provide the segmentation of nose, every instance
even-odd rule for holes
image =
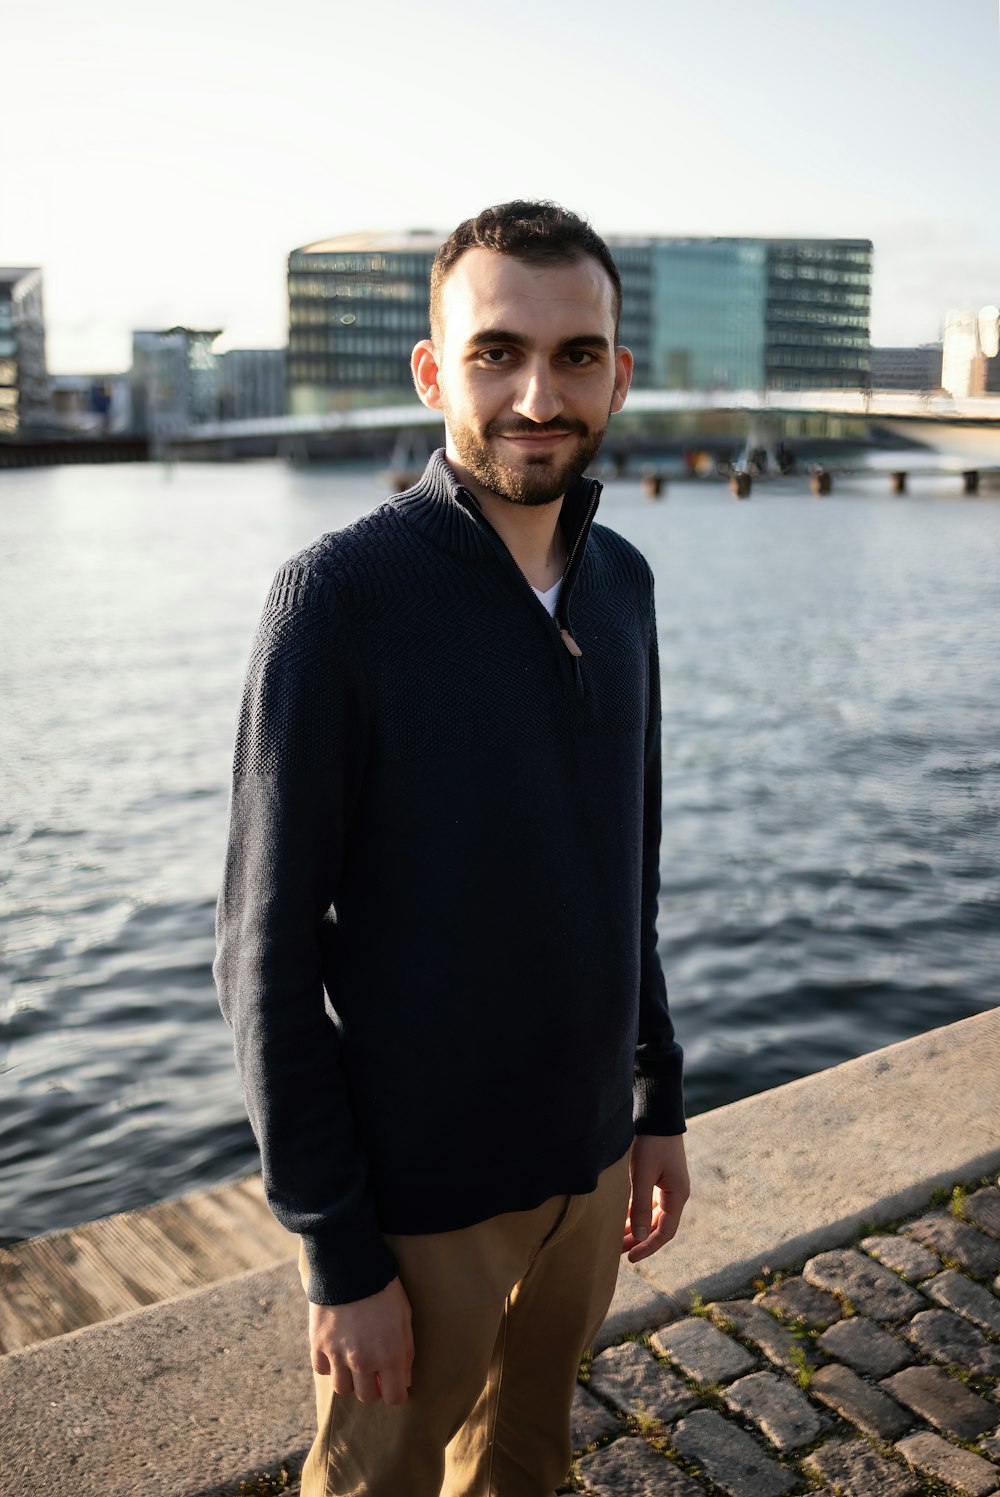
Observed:
[[[536,364],[525,370],[524,381],[513,403],[513,411],[534,422],[543,423],[553,420],[563,410],[563,400],[558,387],[558,383],[551,370],[546,365]]]

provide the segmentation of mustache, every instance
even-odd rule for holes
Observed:
[[[549,434],[573,434],[587,437],[589,429],[584,422],[557,418],[545,423],[534,422],[526,419],[518,422],[496,420],[487,424],[483,433],[485,437],[508,436],[535,436]]]

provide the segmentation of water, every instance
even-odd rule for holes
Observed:
[[[983,1010],[996,1002],[1000,658],[1000,498],[959,499],[955,479],[915,480],[906,498],[890,497],[885,476],[840,481],[832,498],[813,500],[803,481],[758,487],[750,503],[736,503],[722,485],[674,482],[664,503],[644,502],[635,483],[609,484],[600,515],[643,548],[656,572],[665,705],[662,948],[679,1035],[687,1049],[688,1107],[692,1114]],[[0,996],[0,1238],[35,1234],[237,1176],[257,1163],[211,981],[213,907],[224,844],[231,739],[244,665],[259,607],[278,562],[322,531],[347,523],[381,497],[368,468],[294,472],[277,463],[77,468],[0,473],[0,610],[6,647],[0,664],[4,982]]]

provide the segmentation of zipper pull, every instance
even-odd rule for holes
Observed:
[[[577,659],[581,658],[583,653],[579,646],[573,638],[568,629],[562,627],[559,632],[565,646],[571,655]]]

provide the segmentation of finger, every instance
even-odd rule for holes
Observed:
[[[409,1386],[409,1373],[403,1366],[391,1366],[381,1369],[377,1377],[382,1399],[387,1406],[399,1406],[407,1400],[407,1390]]]
[[[345,1396],[354,1393],[354,1379],[350,1368],[344,1361],[337,1359],[332,1362],[331,1374],[334,1390],[339,1395]]]
[[[652,1224],[652,1187],[643,1187],[638,1180],[633,1188],[633,1195],[630,1203],[627,1227],[635,1241],[643,1241],[649,1235]]]
[[[629,1262],[637,1262],[654,1254],[676,1235],[679,1222],[680,1212],[666,1212],[660,1211],[652,1230],[644,1240],[636,1244],[629,1252]]]
[[[329,1360],[325,1353],[319,1348],[312,1348],[311,1353],[311,1365],[314,1372],[320,1375],[330,1375],[331,1369]]]
[[[367,1404],[378,1402],[380,1395],[376,1372],[363,1372],[355,1370],[353,1374],[353,1390],[360,1403]]]

